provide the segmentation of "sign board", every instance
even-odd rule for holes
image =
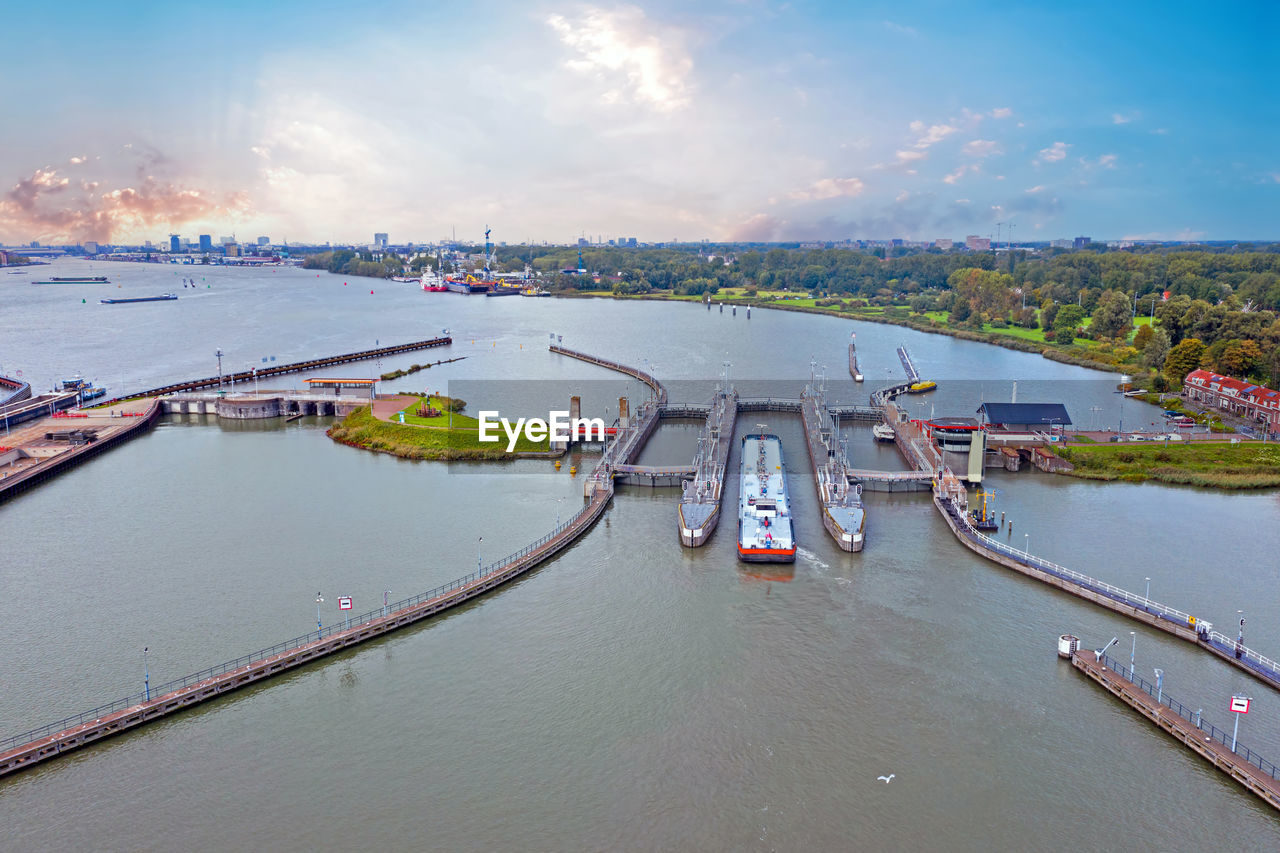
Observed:
[[[1231,697],[1230,710],[1235,713],[1248,714],[1251,701],[1249,697],[1240,696],[1236,695]]]
[[[348,596],[343,596],[338,598],[338,606],[339,610],[348,610],[352,609],[352,598]]]

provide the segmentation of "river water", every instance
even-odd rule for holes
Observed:
[[[783,437],[802,553],[794,566],[763,574],[735,560],[732,515],[704,549],[682,549],[674,532],[676,490],[622,487],[601,523],[563,555],[482,601],[425,624],[0,782],[0,848],[18,850],[327,849],[379,844],[392,849],[1024,850],[1277,849],[1280,827],[1272,812],[1055,658],[1055,637],[1069,631],[1123,659],[1134,646],[1140,675],[1163,667],[1166,691],[1226,728],[1231,692],[1255,697],[1240,740],[1280,761],[1280,696],[1208,655],[984,561],[957,544],[926,495],[868,494],[868,547],[859,555],[838,552],[818,521],[798,417],[768,414],[768,426]],[[0,611],[8,628],[0,638],[0,735],[13,734],[142,689],[144,645],[153,685],[314,629],[319,589],[324,625],[339,619],[336,596],[353,595],[357,612],[430,588],[516,550],[577,509],[591,453],[576,455],[578,479],[540,459],[489,465],[414,463],[332,444],[319,420],[244,426],[173,416],[150,433],[0,507]],[[893,347],[905,341],[923,374],[941,384],[918,411],[969,416],[981,400],[1033,400],[1064,401],[1078,425],[1153,422],[1158,412],[1111,394],[1116,378],[1007,350],[892,327],[790,313],[612,301],[467,297],[305,271],[95,264],[113,285],[3,285],[0,370],[42,387],[77,371],[116,392],[214,372],[220,347],[226,371],[453,332],[453,347],[326,371],[356,377],[438,358],[467,356],[389,386],[465,389],[470,405],[523,408],[583,392],[589,413],[641,391],[599,369],[545,352],[549,333],[575,348],[649,368],[686,399],[711,386],[726,359],[743,393],[797,393],[816,362],[836,400],[863,401],[871,386],[902,374]],[[1099,484],[1026,472],[988,472],[1017,545],[1135,591],[1211,620],[1229,635],[1244,609],[1250,646],[1280,654],[1276,580],[1280,499],[1275,492],[1232,494],[1151,485]],[[697,428],[671,422],[654,435],[643,462],[688,462]],[[858,425],[845,427],[856,467],[901,467],[896,455]],[[868,385],[856,389],[844,369],[848,332],[856,331]],[[101,306],[102,295],[150,295],[176,290],[179,301]],[[53,274],[88,271],[85,262],[59,262]],[[302,377],[281,377],[271,387],[298,387]]]

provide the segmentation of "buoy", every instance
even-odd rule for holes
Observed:
[[[561,462],[560,460],[556,460],[554,464],[554,466],[556,470],[560,470],[561,468]]]
[[[374,291],[372,290],[370,292],[372,296],[374,293]]]
[[[576,475],[576,466],[571,466],[570,469],[570,474],[572,475]]]
[[[82,298],[82,304],[86,303],[86,299]]]

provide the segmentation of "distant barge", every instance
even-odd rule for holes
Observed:
[[[175,293],[167,293],[158,296],[126,298],[102,299],[99,301],[103,304],[120,304],[159,301],[167,301],[179,299]]]

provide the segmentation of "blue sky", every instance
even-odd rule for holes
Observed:
[[[161,240],[169,231],[309,241],[367,241],[378,230],[397,240],[432,241],[451,233],[478,238],[488,223],[499,239],[564,241],[580,236],[698,239],[964,238],[1012,221],[1015,240],[1066,237],[1181,239],[1276,239],[1280,201],[1279,6],[1245,3],[1214,12],[1207,4],[1006,4],[753,2],[574,3],[379,3],[73,4],[55,17],[30,7],[6,13],[10,41],[0,58],[0,93],[12,119],[0,125],[0,241]]]

